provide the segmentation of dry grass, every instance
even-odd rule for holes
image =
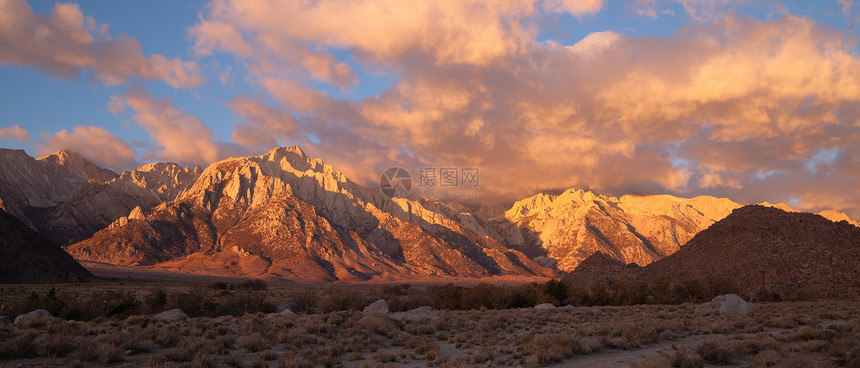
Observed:
[[[708,364],[738,364],[764,367],[803,366],[811,361],[834,366],[860,367],[860,304],[850,301],[794,302],[757,304],[753,314],[740,317],[695,314],[693,304],[536,310],[523,309],[435,311],[441,318],[427,322],[400,322],[387,317],[360,313],[361,301],[374,301],[387,293],[405,307],[414,307],[402,290],[372,291],[363,293],[327,291],[315,292],[273,288],[259,292],[265,304],[277,305],[292,302],[311,312],[291,316],[267,315],[258,311],[239,316],[200,316],[181,321],[164,322],[148,316],[118,314],[112,317],[73,322],[55,318],[33,326],[0,325],[0,365],[61,365],[76,366],[109,365],[200,367],[224,366],[239,367],[266,366],[288,367],[409,365],[439,367],[470,366],[539,366],[672,344],[681,344],[694,338],[708,338],[668,352],[661,352],[638,362],[637,367],[698,367]],[[158,303],[162,299],[169,306],[171,290],[164,299],[156,292],[147,294]],[[194,289],[175,290],[193,296]],[[219,293],[225,290],[209,290],[205,293]]]

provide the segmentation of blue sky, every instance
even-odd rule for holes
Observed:
[[[310,154],[322,157],[361,183],[371,183],[379,170],[395,165],[408,167],[455,165],[484,167],[492,197],[512,198],[551,188],[589,187],[614,195],[626,191],[725,195],[744,201],[796,201],[802,208],[840,208],[860,215],[853,171],[856,98],[832,91],[855,83],[858,31],[854,26],[860,6],[849,1],[762,1],[734,2],[718,0],[649,1],[577,0],[504,1],[494,3],[438,2],[431,14],[383,0],[375,7],[397,17],[383,18],[367,4],[328,0],[307,6],[222,0],[159,2],[127,1],[29,2],[14,0],[3,11],[28,21],[0,31],[0,88],[0,145],[38,155],[62,148],[76,149],[98,163],[120,171],[155,159],[198,165],[235,155],[258,154],[275,145],[301,144]],[[142,55],[123,51],[120,58],[103,61],[99,45],[129,45],[119,34],[131,35],[142,47]],[[75,16],[63,20],[87,32],[95,41],[76,41],[56,27],[55,8]],[[805,47],[812,56],[807,64],[788,64],[790,53]],[[838,191],[825,199],[813,189],[828,182],[838,182]],[[807,65],[818,65],[845,80],[809,84],[827,72]],[[721,78],[701,79],[722,65],[730,87],[719,84]],[[76,127],[104,128],[108,142],[92,140],[94,129],[75,131]],[[814,113],[788,90],[807,95]],[[36,34],[48,28],[53,45]],[[734,157],[741,148],[762,154]],[[13,126],[27,131],[30,137],[12,134]],[[63,74],[63,68],[77,68],[79,76]],[[730,92],[684,96],[724,88]],[[743,107],[740,101],[752,101],[756,108]],[[774,45],[771,54],[756,51]],[[347,19],[335,25],[324,19]],[[784,51],[786,58],[769,57]]]

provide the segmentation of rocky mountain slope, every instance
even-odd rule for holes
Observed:
[[[596,282],[637,280],[649,282],[665,278],[675,281],[717,279],[731,280],[749,295],[755,295],[763,286],[766,291],[786,295],[808,295],[816,297],[860,296],[860,229],[847,221],[833,222],[817,214],[787,212],[777,208],[758,205],[748,205],[735,210],[728,216],[698,234],[676,253],[642,268],[622,264],[616,261],[608,261],[605,255],[594,255],[568,276],[569,281],[580,287],[589,287]]]
[[[127,171],[119,175],[110,170],[100,168],[72,152],[63,150],[37,159],[31,157],[21,150],[0,149],[0,208],[12,214],[53,242],[64,245],[85,239],[129,212],[136,207],[150,208],[175,197],[201,171],[185,169],[171,163],[161,163],[145,165],[133,171]]]
[[[374,278],[391,279],[442,276],[480,277],[494,275],[553,275],[553,271],[536,264],[521,253],[507,248],[492,239],[475,233],[457,222],[426,209],[419,203],[404,199],[388,200],[379,191],[363,188],[320,160],[309,157],[297,147],[277,148],[262,156],[225,160],[211,165],[171,202],[165,202],[150,211],[140,211],[95,234],[92,238],[70,246],[66,249],[77,258],[125,265],[153,265],[162,269],[194,272],[291,279],[310,282]]]
[[[52,243],[28,227],[19,219],[0,209],[0,283],[37,283],[60,282],[76,282],[85,281],[92,278],[91,274],[58,246]]]
[[[688,199],[667,195],[625,195],[618,197],[606,196],[587,191],[570,189],[558,195],[540,194],[515,202],[503,215],[494,217],[473,216],[454,206],[436,204],[434,208],[459,221],[477,233],[487,235],[503,244],[523,252],[543,264],[565,271],[572,271],[586,258],[599,251],[625,264],[632,263],[644,266],[676,252],[694,236],[742,205],[725,198],[702,196]],[[826,210],[822,215],[833,220],[846,220],[854,224],[844,213]],[[765,204],[796,212],[785,204]]]
[[[482,232],[502,243],[506,244],[548,264],[556,264],[560,270],[571,271],[586,258],[596,252],[601,252],[626,263],[648,264],[675,252],[697,233],[728,214],[732,209],[741,206],[727,199],[704,196],[688,199],[664,195],[651,195],[647,196],[629,195],[618,197],[604,196],[588,191],[570,189],[558,195],[540,194],[518,201],[500,217],[477,219]]]

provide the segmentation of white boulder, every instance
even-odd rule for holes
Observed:
[[[384,299],[380,299],[364,308],[363,312],[366,313],[385,314],[389,314],[390,312],[388,303]]]
[[[732,316],[738,316],[747,314],[752,312],[753,308],[752,305],[736,294],[727,294],[715,297],[711,302],[704,303],[696,307],[695,311],[698,313],[706,313],[712,311]]]
[[[172,309],[156,314],[154,318],[167,321],[184,320],[189,317],[180,309]]]
[[[534,309],[538,310],[547,309],[553,309],[557,307],[554,304],[550,303],[543,303],[535,306]]]
[[[406,312],[397,312],[392,314],[391,317],[396,320],[401,321],[433,320],[436,320],[440,318],[439,315],[432,311],[432,308],[428,306],[423,306]]]
[[[28,313],[17,316],[14,321],[14,325],[20,325],[33,323],[45,320],[52,318],[52,315],[44,309],[38,309]]]

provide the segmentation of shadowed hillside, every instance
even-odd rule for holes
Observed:
[[[603,255],[592,256],[567,277],[573,285],[587,288],[596,283],[627,281],[642,281],[651,282],[668,279],[676,283],[693,280],[728,280],[735,283],[747,295],[759,295],[763,289],[768,294],[775,293],[787,298],[812,297],[839,297],[860,295],[860,229],[845,221],[833,222],[819,215],[804,213],[791,213],[775,208],[757,205],[750,205],[734,210],[730,215],[698,234],[676,253],[643,268],[625,266],[605,260]]]
[[[0,283],[30,283],[75,282],[85,281],[93,276],[57,245],[53,244],[28,227],[20,220],[4,211],[0,210]]]

